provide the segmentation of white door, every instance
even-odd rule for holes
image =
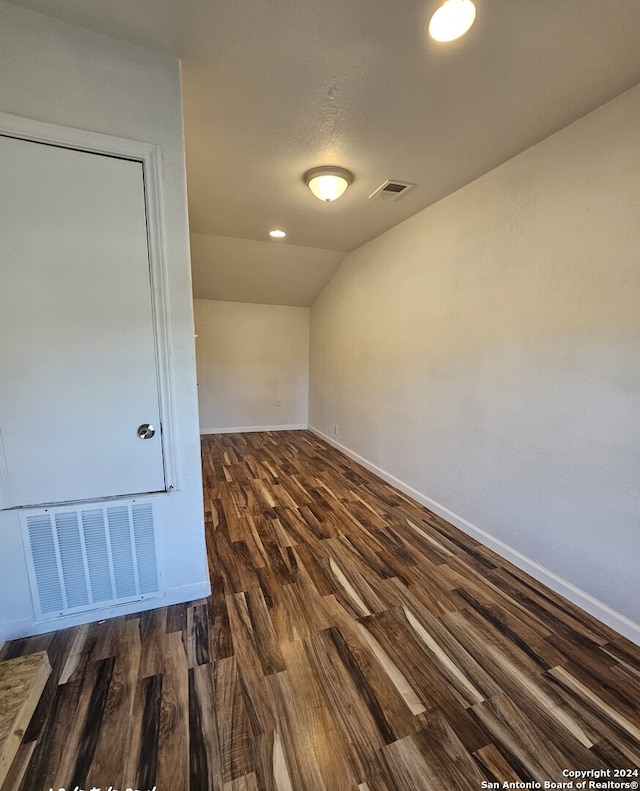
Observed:
[[[4,507],[46,504],[165,490],[149,266],[142,163],[0,136],[0,454],[3,453]],[[140,424],[152,424],[156,435],[144,440],[137,435]]]

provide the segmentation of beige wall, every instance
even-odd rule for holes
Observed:
[[[308,360],[309,308],[204,300],[195,300],[197,362],[201,433],[279,428],[306,428],[308,416]]]
[[[638,576],[640,535],[640,97],[639,86],[351,254],[311,308],[310,424],[442,511],[448,509],[458,523],[638,640],[640,631],[624,618],[640,623]]]
[[[193,326],[186,203],[184,152],[179,62],[175,58],[146,50],[0,2],[0,111],[47,122],[155,144],[161,148],[167,273],[166,284],[170,296],[168,338],[171,349],[179,478],[178,491],[154,497],[154,513],[162,544],[165,598],[154,604],[168,604],[206,596],[209,587],[204,540]],[[0,512],[0,639],[39,630],[43,627],[34,625],[30,592],[17,512]],[[98,619],[109,614],[98,610],[65,620],[64,625],[80,620]],[[117,608],[118,613],[131,612],[150,606],[139,602]]]

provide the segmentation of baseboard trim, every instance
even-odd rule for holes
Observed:
[[[32,636],[102,620],[117,616],[128,615],[170,605],[207,598],[211,592],[209,580],[202,582],[170,589],[160,596],[141,601],[129,602],[123,605],[81,613],[50,621],[44,621],[36,622],[31,619],[24,619],[7,623],[0,625],[0,645],[9,640]]]
[[[309,428],[307,424],[288,424],[284,425],[258,426],[222,427],[224,428],[200,428],[200,435],[214,434],[237,433],[262,432],[271,431],[301,430]]]
[[[636,644],[640,646],[640,626],[624,615],[614,610],[567,580],[561,577],[487,532],[423,494],[404,482],[343,445],[313,426],[309,426],[309,430],[347,456],[446,520],[537,580]]]

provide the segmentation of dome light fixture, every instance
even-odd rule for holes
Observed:
[[[285,231],[278,229],[274,229],[269,232],[270,237],[278,239],[285,238],[287,234],[286,233]]]
[[[325,202],[333,201],[341,196],[353,181],[353,174],[343,168],[331,166],[320,166],[307,171],[304,175],[304,180],[311,191],[317,198]]]
[[[476,12],[474,3],[470,0],[446,0],[435,12],[429,22],[428,30],[431,37],[437,41],[444,42],[452,41],[464,35],[470,28],[475,20]]]

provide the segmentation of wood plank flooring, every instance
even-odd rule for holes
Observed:
[[[204,600],[8,643],[2,659],[47,649],[53,671],[2,791],[46,791],[50,788],[179,791],[468,791],[511,783],[569,782],[562,770],[579,770],[613,780],[613,771],[640,767],[640,649],[633,645],[305,431],[210,436],[203,438],[204,497],[212,595]]]

